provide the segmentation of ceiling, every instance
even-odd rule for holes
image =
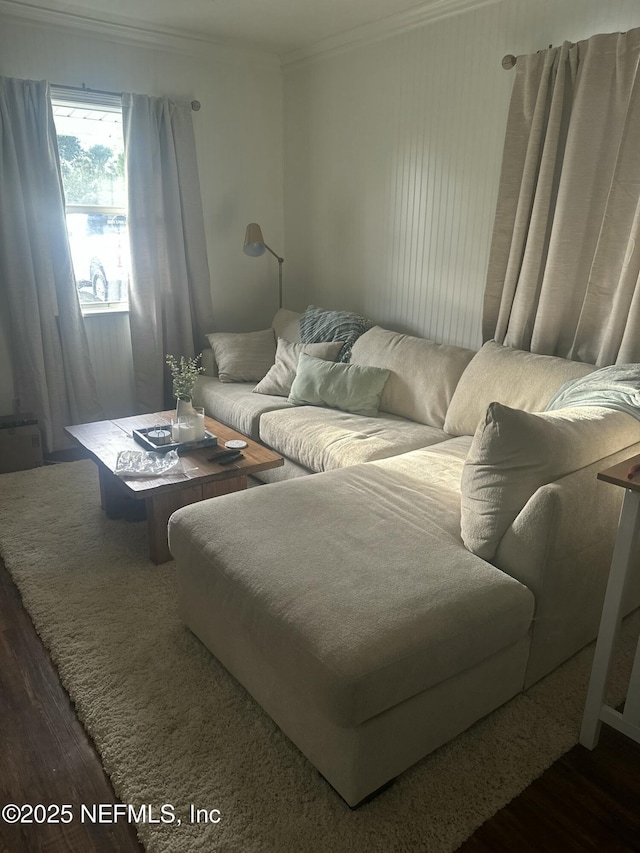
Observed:
[[[282,56],[297,51],[303,51],[318,43],[366,26],[383,26],[399,16],[419,16],[423,13],[430,17],[441,11],[445,14],[473,5],[479,5],[478,0],[431,0],[419,3],[414,0],[111,0],[107,3],[101,0],[0,0],[0,11],[8,8],[15,13],[38,15],[51,11],[64,14],[71,23],[71,17],[168,34],[194,36],[198,38],[259,48]]]

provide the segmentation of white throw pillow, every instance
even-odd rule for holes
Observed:
[[[304,353],[328,361],[336,361],[343,346],[343,342],[330,342],[306,344],[292,342],[279,338],[277,344],[275,362],[266,375],[253,390],[257,393],[288,397],[297,371],[300,354]]]
[[[539,487],[593,463],[640,440],[640,422],[628,414],[608,409],[593,407],[576,407],[541,413],[529,413],[494,402],[489,405],[485,417],[476,430],[462,473],[461,486],[461,533],[464,544],[470,551],[487,560],[492,559],[503,536],[527,502]]]
[[[274,331],[270,328],[262,331],[246,333],[213,333],[206,336],[214,353],[218,369],[218,375],[221,382],[248,382],[261,380],[273,365],[275,360],[276,345]]]

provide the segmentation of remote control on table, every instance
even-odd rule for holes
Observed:
[[[215,452],[210,456],[208,457],[208,461],[220,462],[226,459],[238,457],[239,453],[238,449],[220,449]]]
[[[233,455],[224,458],[216,461],[221,465],[226,465],[244,458],[243,453],[239,451],[235,451]]]

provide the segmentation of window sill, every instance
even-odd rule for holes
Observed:
[[[89,304],[81,305],[81,309],[83,317],[93,317],[117,314],[129,314],[129,307],[127,303],[98,304]]]

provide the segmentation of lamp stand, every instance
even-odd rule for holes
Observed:
[[[256,223],[250,223],[246,229],[244,246],[243,249],[244,253],[252,257],[260,257],[266,248],[277,260],[279,265],[279,307],[281,310],[283,303],[282,284],[283,280],[282,275],[282,265],[285,259],[275,253],[264,241],[263,235],[260,226]]]
[[[282,266],[284,262],[284,258],[278,256],[265,242],[264,247],[277,259],[279,266],[279,306],[280,310],[283,306],[282,289]]]

